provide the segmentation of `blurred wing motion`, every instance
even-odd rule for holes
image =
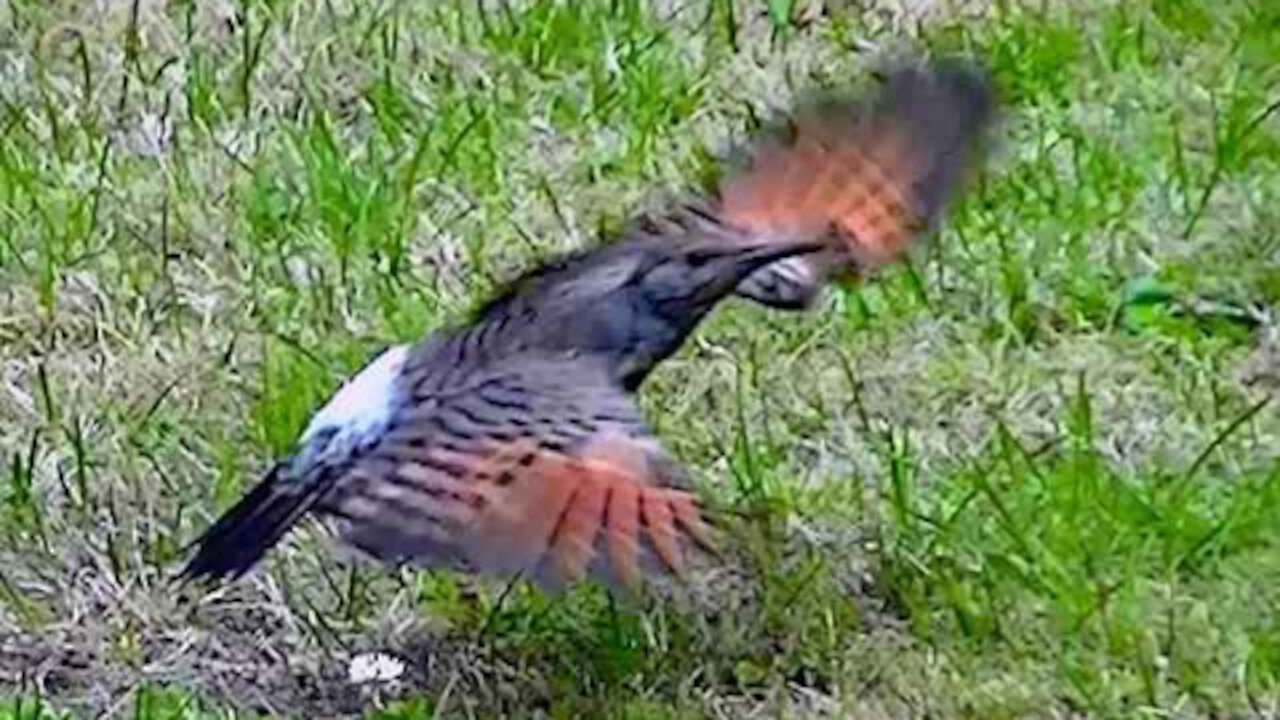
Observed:
[[[676,488],[680,473],[644,423],[631,395],[657,364],[669,357],[722,298],[733,291],[778,308],[804,307],[832,277],[868,271],[894,258],[936,219],[970,159],[991,113],[991,93],[980,73],[955,64],[892,72],[874,103],[822,106],[800,115],[792,137],[759,144],[750,169],[725,181],[718,204],[685,206],[615,242],[541,267],[493,301],[467,326],[437,332],[416,346],[392,347],[353,378],[313,417],[293,456],[279,461],[266,478],[206,531],[184,573],[185,578],[238,576],[250,569],[302,517],[314,513],[336,520],[342,539],[378,559],[527,577],[550,589],[588,575],[633,588],[648,569],[681,573],[687,547],[711,548],[708,527],[692,495]]]
[[[256,562],[303,510],[313,506],[334,519],[342,540],[378,560],[458,569],[502,576],[521,574],[549,591],[589,576],[635,590],[645,570],[683,574],[687,548],[713,549],[712,534],[693,494],[673,487],[680,470],[650,434],[630,396],[611,383],[595,361],[524,356],[477,375],[458,387],[433,393],[432,401],[404,407],[374,445],[344,469],[319,473],[309,480],[284,480],[278,470],[209,530],[184,574],[188,578],[238,576]],[[419,386],[429,386],[437,381],[425,376]]]
[[[469,392],[452,393],[432,408],[410,410],[365,461],[358,463],[341,491],[324,505],[342,520],[338,528],[345,541],[380,560],[426,563],[500,575],[520,573],[548,590],[590,576],[635,589],[645,568],[682,573],[684,548],[692,545],[710,548],[711,535],[692,494],[672,487],[679,471],[644,424],[632,399],[611,383],[592,359],[523,357],[476,378]]]
[[[434,556],[461,569],[499,575],[521,574],[549,590],[592,576],[633,590],[639,586],[643,568],[656,569],[683,575],[685,548],[692,544],[710,549],[712,539],[693,494],[661,485],[662,479],[628,464],[604,446],[575,456],[538,448],[535,443],[523,442],[497,448],[489,456],[458,467],[457,477],[441,467],[462,457],[433,452],[421,462],[405,462],[389,477],[374,478],[338,503],[344,539],[373,556],[388,561],[419,559]]]
[[[742,239],[755,242],[762,238],[829,237],[832,241],[829,252],[779,261],[752,274],[739,287],[737,293],[778,308],[802,308],[811,303],[827,280],[864,275],[900,256],[916,238],[936,228],[945,205],[979,155],[979,148],[993,117],[993,92],[985,75],[976,68],[951,59],[924,66],[903,66],[889,73],[874,99],[850,102],[825,102],[797,113],[787,130],[758,142],[751,151],[749,167],[722,182],[718,215],[721,221],[740,230]]]

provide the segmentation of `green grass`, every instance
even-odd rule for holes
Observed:
[[[816,14],[809,2],[565,3],[41,2],[0,1],[0,458],[0,699],[0,718],[221,718],[258,716],[699,718],[704,717],[1275,717],[1280,704],[1280,416],[1268,400],[1280,384],[1280,340],[1272,319],[1280,299],[1280,8],[1252,0],[938,5],[917,22],[875,2]],[[210,599],[176,598],[167,583],[184,544],[250,485],[343,377],[379,349],[462,317],[507,275],[550,253],[588,243],[635,211],[704,181],[726,147],[805,88],[859,83],[880,52],[904,45],[976,55],[992,67],[1007,107],[995,157],[928,247],[861,289],[835,292],[817,312],[794,318],[731,302],[654,378],[642,401],[667,445],[693,469],[705,492],[741,510],[726,560],[671,599],[626,604],[588,586],[555,598],[444,574],[387,571],[338,559],[313,532],[298,532],[252,576]],[[373,649],[400,655],[409,667],[398,684],[356,689],[345,680],[350,657]]]

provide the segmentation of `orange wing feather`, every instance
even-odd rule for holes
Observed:
[[[593,568],[593,561],[603,556],[604,577],[632,590],[638,587],[642,578],[642,556],[652,556],[677,577],[682,576],[685,566],[682,546],[694,545],[711,550],[712,536],[692,493],[658,485],[658,478],[640,473],[632,457],[611,457],[601,452],[608,447],[600,444],[591,456],[570,456],[543,450],[530,453],[529,448],[514,446],[492,456],[459,484],[488,486],[481,493],[489,500],[474,514],[458,541],[462,552],[478,570],[505,573],[523,571],[549,589],[579,580]]]
[[[731,175],[721,185],[718,216],[741,231],[744,240],[756,240],[760,236],[786,238],[830,236],[833,240],[829,254],[784,260],[759,272],[755,284],[759,289],[763,277],[776,268],[792,267],[795,283],[811,283],[835,275],[864,274],[901,256],[917,237],[937,222],[945,204],[976,157],[977,149],[993,114],[993,97],[985,76],[974,68],[953,62],[940,62],[928,68],[903,68],[891,73],[879,93],[869,100],[828,104],[803,111],[790,123],[788,137],[770,137],[757,143],[746,171]]]

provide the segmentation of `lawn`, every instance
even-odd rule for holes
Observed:
[[[1280,327],[1280,4],[1271,0],[704,2],[552,2],[284,0],[0,0],[0,719],[305,717],[430,718],[1277,718],[1280,714],[1280,406]],[[904,48],[971,55],[993,70],[1005,113],[991,157],[936,237],[864,286],[835,290],[804,316],[729,301],[647,385],[642,400],[654,427],[708,496],[731,507],[726,555],[674,594],[622,601],[591,585],[551,598],[529,588],[351,562],[311,527],[294,533],[252,576],[209,594],[171,585],[185,544],[254,482],[331,391],[380,348],[461,319],[509,276],[540,258],[606,237],[631,215],[709,181],[726,149],[812,87],[859,87],[884,54]],[[347,678],[352,659],[375,650],[400,658],[405,670],[395,681],[354,685]]]

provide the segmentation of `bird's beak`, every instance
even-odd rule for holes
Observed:
[[[739,251],[736,258],[737,281],[741,281],[758,269],[764,266],[789,257],[811,254],[820,251],[826,247],[823,243],[813,242],[805,242],[780,245],[768,245]]]
[[[713,302],[730,293],[746,278],[760,268],[786,258],[814,253],[822,250],[827,246],[817,242],[805,242],[801,243],[775,244],[743,248],[730,246],[722,249],[722,254],[706,263],[710,273],[701,285],[700,300]]]

